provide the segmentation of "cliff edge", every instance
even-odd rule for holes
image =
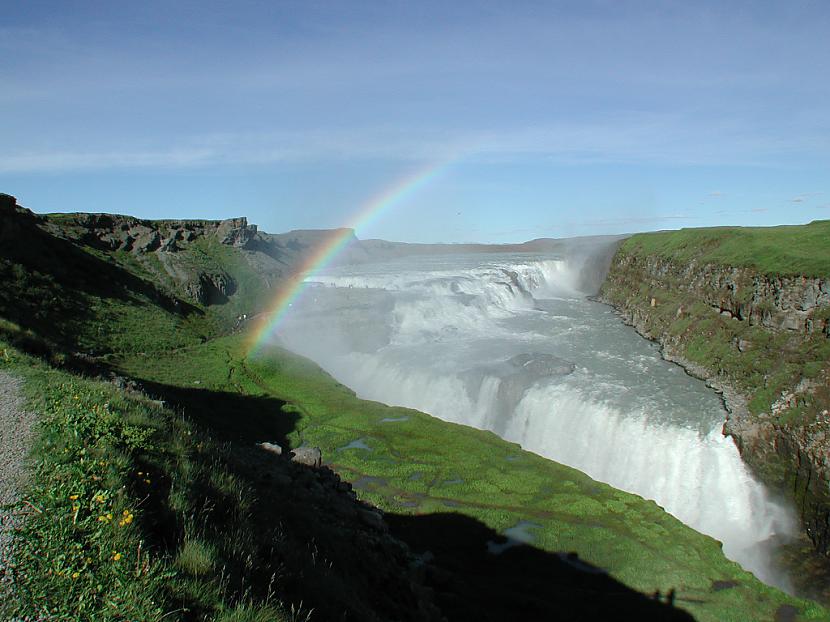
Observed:
[[[807,537],[816,551],[826,558],[830,556],[830,221],[817,221],[807,225],[766,228],[716,228],[637,234],[620,244],[598,298],[611,305],[641,334],[660,343],[665,358],[679,363],[722,394],[729,413],[723,433],[733,436],[745,461],[769,487],[794,499]]]

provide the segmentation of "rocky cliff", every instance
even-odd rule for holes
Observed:
[[[281,234],[262,233],[244,217],[221,220],[147,220],[123,215],[99,213],[35,214],[17,204],[15,197],[0,193],[0,230],[6,239],[19,239],[30,237],[32,226],[48,235],[71,244],[156,283],[166,286],[167,293],[204,307],[226,304],[237,293],[236,300],[245,299],[232,310],[250,314],[259,311],[273,285],[282,280],[291,277],[304,258],[335,237],[342,235],[342,230],[293,231]]]
[[[742,231],[748,245],[762,240],[755,260],[738,257],[733,265],[723,255],[722,248],[734,243],[732,230],[704,230],[636,235],[622,244],[616,253],[598,299],[614,306],[639,333],[660,343],[665,358],[677,362],[721,392],[729,412],[723,433],[733,436],[745,461],[770,486],[794,499],[807,535],[818,553],[830,557],[830,377],[830,271],[805,262],[803,272],[797,269],[806,244],[814,244],[816,228],[824,235],[830,231],[830,222],[787,228],[780,241],[773,230]],[[823,237],[823,246],[817,250],[830,259],[830,237]],[[770,270],[775,261],[781,264],[780,271]],[[805,243],[798,245],[798,236],[803,234]]]

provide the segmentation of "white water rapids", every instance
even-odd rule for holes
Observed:
[[[678,367],[661,359],[657,348],[622,323],[607,306],[586,299],[592,287],[584,259],[521,254],[505,255],[484,254],[410,258],[334,268],[312,279],[316,283],[295,306],[278,335],[288,348],[311,358],[362,397],[417,409],[443,419],[491,430],[533,452],[581,470],[597,480],[653,500],[688,525],[721,541],[725,554],[767,582],[786,587],[786,581],[769,567],[766,541],[791,534],[795,524],[789,510],[772,500],[744,465],[732,440],[721,435],[725,412],[717,395]]]

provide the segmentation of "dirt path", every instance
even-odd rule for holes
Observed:
[[[20,379],[0,371],[0,594],[2,590],[5,576],[3,571],[7,558],[10,535],[17,518],[3,510],[3,506],[10,504],[17,500],[17,490],[23,470],[23,462],[28,451],[31,440],[35,415],[23,410],[22,383]]]

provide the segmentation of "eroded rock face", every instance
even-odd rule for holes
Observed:
[[[726,316],[772,330],[784,330],[807,334],[819,331],[830,338],[830,324],[826,318],[815,318],[817,308],[830,306],[830,278],[766,275],[749,268],[726,267],[707,264],[701,265],[694,261],[683,264],[677,264],[665,258],[652,256],[621,255],[615,259],[612,268],[619,272],[637,272],[647,282],[658,288],[667,283],[696,295],[700,300]]]
[[[228,297],[234,293],[236,288],[236,283],[229,275],[223,272],[208,273],[206,272],[198,272],[193,279],[185,283],[184,288],[186,295],[204,305],[221,304],[227,301]]]
[[[247,225],[247,219],[243,217],[220,221],[216,231],[216,235],[220,243],[241,248],[247,248],[257,235],[257,225]]]
[[[144,254],[152,252],[174,253],[185,248],[191,243],[206,236],[215,236],[220,243],[241,248],[249,247],[258,234],[257,225],[249,225],[244,217],[218,221],[201,220],[197,221],[149,221],[126,216],[107,214],[79,214],[62,218],[59,226],[53,226],[54,232],[65,237],[74,238],[86,244],[111,251],[120,250],[137,254]],[[14,202],[14,197],[9,197],[10,202]]]

